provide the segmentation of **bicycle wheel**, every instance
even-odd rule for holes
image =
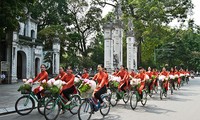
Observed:
[[[150,90],[149,96],[152,97],[153,95],[153,90]]]
[[[129,93],[128,90],[125,94],[124,92],[123,100],[125,104],[129,101]]]
[[[37,105],[38,112],[42,115],[44,115],[44,111],[45,105],[49,100],[51,98],[47,97],[42,97],[38,102],[38,107]]]
[[[117,100],[116,92],[111,92],[111,96],[110,103],[112,106],[116,106],[118,101]]]
[[[137,95],[134,93],[133,92],[130,98],[130,105],[133,110],[137,107],[137,103],[138,103],[137,99]]]
[[[172,83],[170,83],[170,84],[169,88],[170,86],[171,96],[173,94],[173,90]]]
[[[160,98],[162,101],[163,97],[163,91],[161,87],[160,94]]]
[[[188,85],[189,79],[189,77],[186,78],[186,82]]]
[[[110,100],[109,96],[105,96],[101,99],[104,101],[104,106],[100,108],[100,113],[104,116],[108,115],[108,114],[110,110]]]
[[[92,107],[89,101],[90,100],[84,100],[80,106],[78,112],[78,116],[79,120],[89,120],[90,119],[93,112]]]
[[[144,107],[145,106],[147,101],[147,94],[145,90],[142,91],[142,96],[141,103]]]
[[[154,89],[155,93],[158,93],[158,86],[154,86]]]
[[[79,95],[73,95],[71,99],[70,110],[69,108],[70,113],[74,115],[78,113],[78,110],[81,103],[81,99]]]
[[[28,96],[24,96],[20,97],[16,102],[15,105],[15,109],[18,114],[23,115],[27,115],[32,112],[32,111],[35,107],[35,103],[32,97]]]
[[[57,105],[59,104],[55,101],[57,100],[52,99],[48,101],[45,106],[44,111],[44,115],[46,119],[47,120],[55,120],[58,116],[60,112],[61,108],[60,109],[60,105]]]

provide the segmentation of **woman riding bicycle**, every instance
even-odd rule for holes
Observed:
[[[104,71],[103,72],[103,68],[101,64],[100,65],[99,64],[97,68],[98,72],[94,77],[93,80],[97,81],[97,86],[95,90],[94,89],[93,97],[97,99],[98,99],[101,104],[101,106],[105,105],[103,103],[103,99],[102,101],[101,95],[106,93],[107,91],[107,87],[106,89],[107,84],[105,84],[109,82],[108,81],[106,78],[106,75]]]
[[[118,75],[121,79],[120,83],[118,87],[119,90],[124,92],[125,93],[126,92],[125,88],[129,85],[127,84],[128,80],[127,77],[128,73],[125,69],[123,65],[121,65],[120,70],[116,75],[117,77]]]
[[[119,70],[119,67],[118,69],[117,67],[112,75],[116,76],[118,74]]]
[[[46,71],[46,67],[43,63],[40,67],[41,69],[41,73],[39,73],[33,81],[34,82],[38,81],[39,82],[43,81],[44,80],[48,81],[48,73]],[[40,90],[40,86],[34,89],[34,93],[37,95],[38,99],[41,99],[41,92],[43,91]]]
[[[59,75],[53,79],[57,80],[60,79],[64,76],[66,75],[66,73],[63,68],[64,67],[60,67],[59,70]]]
[[[139,92],[141,99],[142,97],[142,91],[145,87],[145,76],[144,69],[141,67],[139,67],[139,73],[134,77],[141,80],[141,84],[139,88],[138,89],[138,94]]]
[[[159,74],[165,76],[167,79],[169,75],[169,74],[166,70],[165,66],[164,68],[163,66],[162,72]],[[167,92],[168,90],[168,80],[165,80],[164,84],[163,82],[164,87],[166,90]]]
[[[67,98],[68,102],[69,105],[70,101],[70,94],[73,94],[76,90],[75,85],[74,87],[74,82],[75,76],[72,72],[72,71],[71,67],[68,67],[67,72],[61,79],[63,81],[67,83],[62,87],[62,92],[61,92],[64,96],[65,97]]]
[[[158,86],[158,73],[154,67],[152,70],[152,76],[155,76],[154,80],[153,78],[153,83],[150,87],[150,88],[152,91],[154,84],[157,88]]]
[[[89,75],[86,68],[83,69],[83,74],[81,76],[82,79],[89,79]]]
[[[109,78],[108,80],[109,74],[108,76],[107,69],[105,68],[103,68],[103,70],[106,76],[105,75],[106,83],[107,87],[109,87]]]
[[[148,67],[148,71],[145,73],[150,77],[148,78],[152,81],[148,84],[149,92],[150,94],[150,89],[151,91],[153,87],[150,86],[153,86],[153,82],[152,77],[153,72],[151,71],[151,67]]]
[[[172,67],[169,73],[169,75],[175,76],[173,75],[175,75],[174,72],[175,72],[173,67]],[[172,86],[175,91],[175,85],[173,79],[172,81],[170,77],[170,83]]]

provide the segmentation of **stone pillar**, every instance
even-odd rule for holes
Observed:
[[[134,43],[134,37],[127,37],[126,41],[127,45],[127,67],[130,71],[130,69],[134,69],[134,52],[133,54],[134,50],[134,45],[133,47]]]
[[[137,69],[138,67],[137,62],[138,64],[137,57],[138,48],[136,43],[134,43],[134,51],[133,49],[134,57],[134,64],[135,62],[134,68]]]
[[[135,40],[134,32],[133,28],[134,28],[132,21],[132,20],[133,19],[129,18],[128,25],[127,40],[126,38],[127,46],[127,68],[130,69],[137,69],[137,44]]]
[[[58,37],[59,36],[56,36],[53,41],[53,59],[52,63],[53,67],[52,65],[53,70],[52,68],[52,74],[55,75],[59,74],[60,59],[60,41]]]
[[[13,59],[11,60],[13,62],[8,65],[11,65],[11,69],[12,67],[11,71],[11,75],[9,76],[11,76],[9,84],[10,83],[16,83],[17,81],[17,46],[16,42],[19,40],[18,35],[18,33],[17,32],[13,32],[13,40],[11,44],[12,44],[12,48],[10,48],[9,49],[10,45],[7,50],[11,50],[12,56],[12,58],[8,58],[7,59],[9,63],[10,60],[8,59]],[[10,51],[7,52],[10,53]],[[9,57],[9,55],[7,56]]]
[[[114,28],[115,26],[115,28],[113,32],[112,36],[114,43],[114,66],[115,68],[119,68],[121,64],[122,66],[123,62],[123,37],[122,39],[123,35],[123,31],[122,26],[120,21],[117,22],[113,24],[115,24]]]
[[[112,23],[107,23],[109,24],[105,24],[104,27],[104,67],[109,71],[107,72],[112,72],[113,68],[114,70],[113,63],[113,45],[112,32],[113,28]]]

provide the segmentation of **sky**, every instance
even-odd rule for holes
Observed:
[[[194,4],[193,15],[190,17],[194,19],[195,23],[196,24],[200,26],[200,0],[192,0],[193,4]],[[105,16],[108,12],[112,11],[113,7],[107,5],[106,7],[105,5],[105,8],[103,10],[102,16]],[[173,24],[172,22],[170,26],[176,26],[177,22],[173,22]]]

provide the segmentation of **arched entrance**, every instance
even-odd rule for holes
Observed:
[[[25,52],[22,51],[18,51],[17,54],[17,77],[18,79],[22,79],[26,78],[26,65],[27,67],[26,62],[26,58],[27,60]]]
[[[31,38],[35,38],[35,31],[33,30],[31,30]]]
[[[37,76],[40,71],[39,72],[40,68],[40,60],[41,59],[37,58],[35,60],[35,76]]]

